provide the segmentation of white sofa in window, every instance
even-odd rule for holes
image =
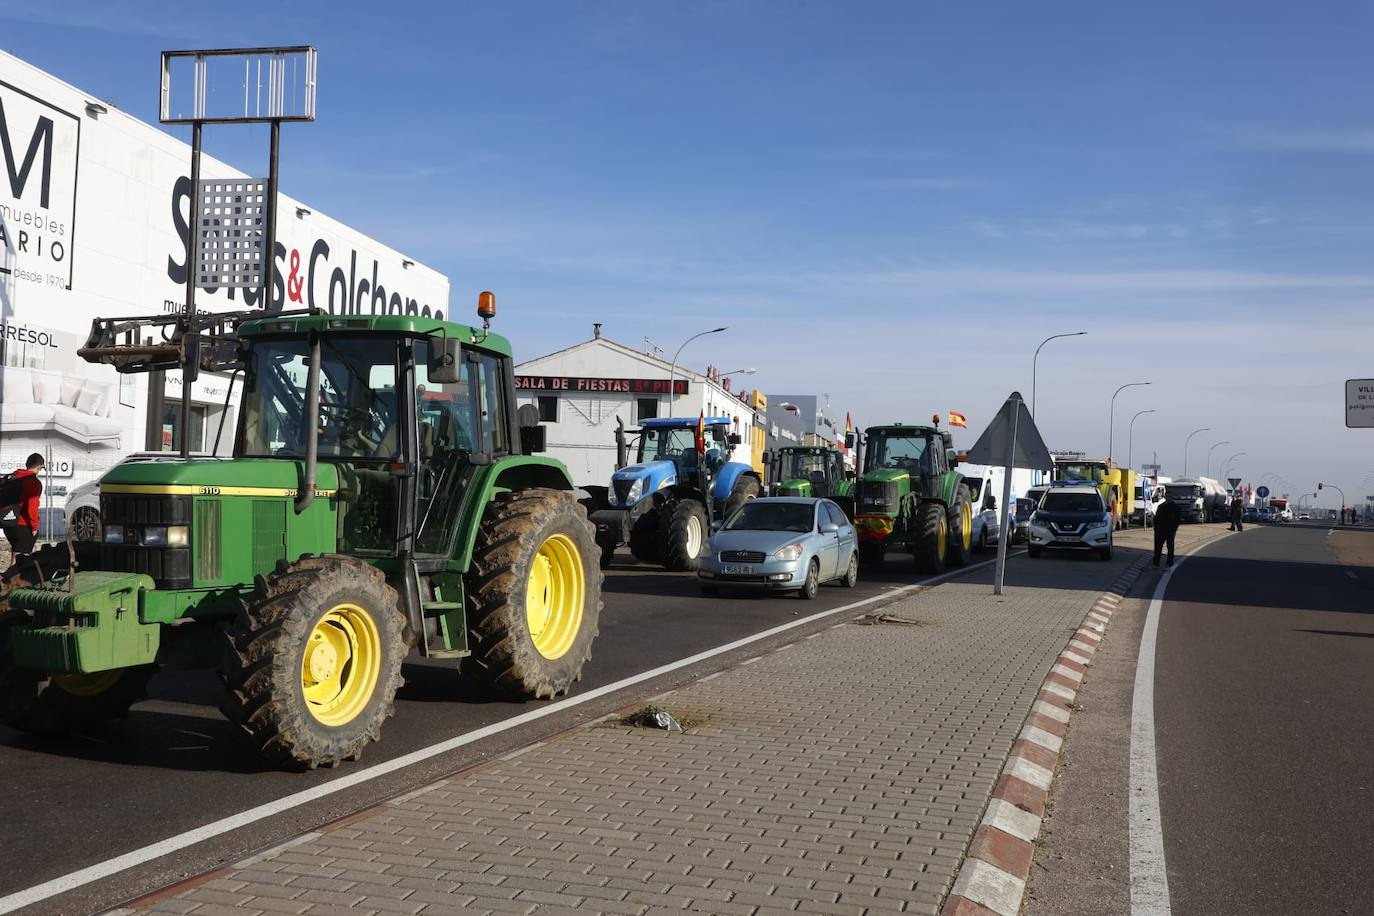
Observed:
[[[56,432],[79,443],[99,443],[119,448],[123,425],[110,417],[118,403],[115,386],[99,384],[86,379],[63,376],[57,373],[16,367],[0,367],[0,436],[17,433]]]

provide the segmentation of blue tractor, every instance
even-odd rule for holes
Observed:
[[[703,420],[705,452],[698,452],[696,440],[699,418],[658,418],[645,420],[639,430],[617,429],[617,466],[606,494],[606,507],[590,513],[596,527],[602,567],[608,566],[616,547],[627,543],[636,559],[675,571],[696,570],[710,533],[712,519],[725,517],[736,507],[762,493],[761,476],[748,464],[726,460],[731,450],[741,442],[739,435],[729,432],[730,418],[712,416]],[[638,435],[636,463],[629,465],[627,435]]]

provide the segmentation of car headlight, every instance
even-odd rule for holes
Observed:
[[[774,554],[774,558],[781,561],[795,561],[800,559],[804,551],[802,544],[798,543],[783,547]]]
[[[106,543],[123,543],[125,534],[123,525],[106,524],[104,527],[104,533],[103,538]]]
[[[140,543],[144,546],[167,546],[168,530],[167,526],[147,526],[142,529],[140,537]]]
[[[1102,529],[1110,527],[1110,521],[1105,519],[1090,523],[1086,526],[1086,530],[1091,530]]]
[[[167,531],[166,545],[170,547],[187,547],[189,544],[189,530],[188,526],[168,526]]]

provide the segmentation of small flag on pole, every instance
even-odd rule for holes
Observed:
[[[706,450],[706,441],[704,417],[704,409],[699,415],[698,423],[695,432],[695,445],[696,449],[699,454],[704,454]]]
[[[965,415],[951,410],[948,414],[948,423],[950,427],[967,428],[967,421]]]

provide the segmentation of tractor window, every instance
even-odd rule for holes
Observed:
[[[658,428],[645,431],[641,437],[639,457],[640,462],[660,460],[695,463],[695,430],[691,428]]]
[[[321,459],[338,458],[389,460],[400,451],[397,439],[396,362],[397,350],[395,338],[325,338],[321,342],[320,393],[318,429],[318,452]],[[304,458],[306,452],[305,405],[310,346],[304,337],[254,343],[245,376],[244,415],[241,439],[242,456]]]
[[[825,453],[792,451],[785,454],[782,479],[800,479],[824,482],[827,478],[827,457]]]
[[[874,435],[870,440],[866,457],[866,469],[889,468],[905,470],[913,474],[928,472],[927,455],[928,440],[920,435]]]

